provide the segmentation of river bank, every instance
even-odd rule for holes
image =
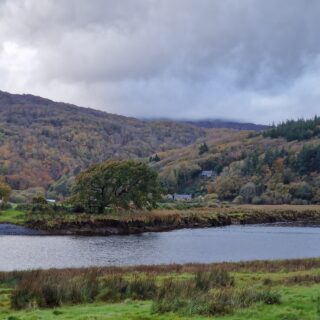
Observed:
[[[51,234],[60,235],[119,235],[138,234],[146,232],[160,232],[188,228],[197,228],[218,227],[230,225],[249,224],[260,224],[282,222],[320,222],[320,206],[297,206],[289,205],[267,206],[251,206],[235,206],[216,208],[197,208],[181,210],[159,210],[139,212],[128,212],[110,215],[67,214],[43,215],[44,214],[29,216],[24,225],[35,230],[45,231]]]
[[[174,209],[168,210],[162,210],[130,212],[123,212],[108,215],[57,213],[53,214],[34,214],[30,215],[25,212],[12,209],[0,212],[0,225],[9,224],[19,225],[31,229],[39,234],[66,235],[78,235],[97,236],[120,235],[139,234],[147,232],[161,232],[189,228],[199,228],[218,227],[232,225],[259,224],[284,222],[315,223],[320,222],[320,206],[316,205],[307,205],[303,206],[293,205],[244,205],[242,206],[232,206],[213,208],[196,208],[181,210]]]

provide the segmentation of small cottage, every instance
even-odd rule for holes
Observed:
[[[173,200],[177,201],[182,200],[190,200],[192,199],[192,195],[190,194],[174,194],[173,199]]]
[[[208,178],[213,176],[213,170],[206,170],[205,172],[205,170],[201,172],[200,175],[202,177],[208,177]]]

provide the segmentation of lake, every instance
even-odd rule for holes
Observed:
[[[281,226],[259,225],[235,226],[201,229],[186,229],[168,232],[156,233],[147,233],[139,235],[99,237],[65,236],[58,236],[36,235],[31,231],[23,228],[6,225],[0,225],[0,270],[3,271],[42,268],[57,268],[95,266],[126,265],[153,264],[188,263],[188,262],[201,263],[265,259],[276,259],[320,257],[320,226]]]

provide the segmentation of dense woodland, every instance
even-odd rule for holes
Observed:
[[[287,139],[287,141],[291,141],[298,140],[300,141],[309,139],[313,137],[320,137],[320,117],[316,116],[315,115],[314,119],[304,120],[306,119],[300,119],[296,121],[292,120],[287,121],[282,123],[276,126],[274,124],[271,129],[264,132],[264,136],[274,138],[283,137]]]
[[[173,151],[158,153],[160,160],[153,164],[160,172],[163,183],[170,192],[191,193],[196,196],[210,194],[219,200],[237,203],[272,204],[279,204],[290,203],[297,204],[320,203],[320,140],[318,136],[319,117],[310,120],[290,121],[274,126],[262,133],[235,132],[229,131],[220,132],[220,136],[213,139],[208,139],[205,144],[199,144]],[[213,170],[213,176],[209,178],[200,176],[203,170]]]
[[[70,177],[91,165],[102,162],[108,159],[129,159],[146,157],[157,151],[162,151],[191,144],[207,136],[207,130],[185,124],[179,124],[168,121],[144,121],[62,103],[57,103],[50,100],[30,95],[14,95],[0,91],[0,173],[14,190],[31,190],[37,188],[35,192],[42,191],[55,184],[52,188],[57,190],[60,194],[64,194],[68,188]]]
[[[309,120],[288,121],[272,127],[258,127],[264,132],[217,128],[202,128],[196,125],[166,121],[143,121],[57,102],[29,95],[16,95],[0,92],[0,174],[13,190],[13,201],[22,201],[27,197],[46,192],[48,197],[68,197],[75,176],[92,165],[104,162],[105,160],[140,159],[159,172],[162,186],[167,193],[184,193],[236,203],[275,204],[288,203],[320,203],[320,117]],[[211,177],[200,176],[203,170],[213,171]]]

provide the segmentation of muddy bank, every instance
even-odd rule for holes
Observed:
[[[40,231],[45,231],[48,233],[58,235],[86,235],[90,236],[95,235],[102,235],[106,236],[111,235],[121,235],[138,234],[146,232],[161,232],[187,228],[200,228],[224,226],[232,224],[231,220],[226,217],[217,220],[215,219],[209,219],[206,221],[196,221],[183,218],[178,221],[170,221],[172,222],[157,220],[149,222],[138,220],[125,221],[113,219],[104,219],[92,221],[86,221],[62,222],[61,224],[51,227],[41,221],[28,223],[28,227]]]

